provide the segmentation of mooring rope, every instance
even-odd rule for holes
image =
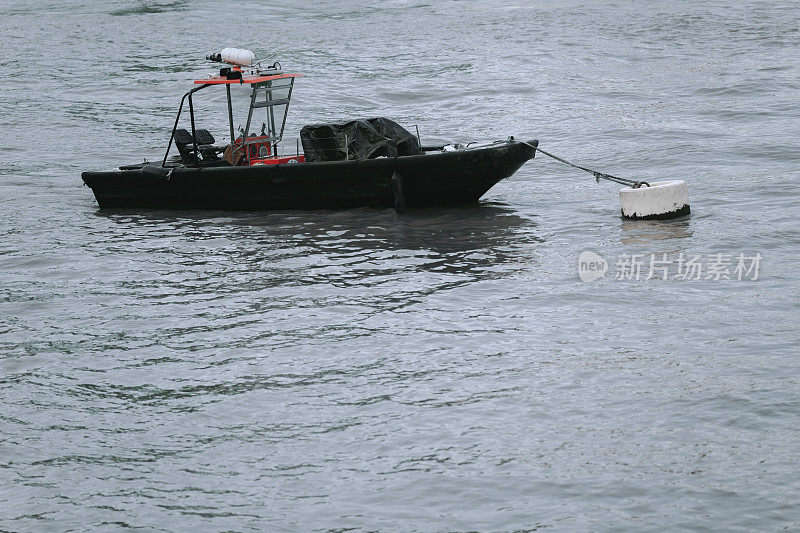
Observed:
[[[639,188],[643,185],[650,187],[650,184],[644,181],[640,181],[617,177],[609,174],[593,170],[570,162],[560,157],[550,153],[538,147],[523,141],[520,142],[547,156],[565,164],[592,174],[595,178],[597,183],[602,179],[612,181],[621,184],[627,185],[633,188]]]

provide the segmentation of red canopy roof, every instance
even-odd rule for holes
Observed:
[[[241,84],[239,83],[249,84],[279,79],[301,77],[303,74],[295,73],[290,74],[281,74],[261,76],[244,76],[240,79],[228,79],[225,77],[216,76],[211,78],[205,79],[195,80],[193,84],[206,84],[210,85],[233,84]]]

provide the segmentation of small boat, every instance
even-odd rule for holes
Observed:
[[[119,170],[82,172],[82,180],[92,189],[100,208],[142,208],[252,210],[347,208],[366,206],[404,208],[460,205],[474,203],[499,181],[510,176],[535,155],[538,140],[522,142],[513,138],[480,145],[421,146],[419,139],[394,122],[381,118],[356,120],[343,123],[306,126],[301,131],[302,153],[298,144],[294,152],[279,151],[295,79],[302,75],[282,72],[279,62],[263,68],[250,51],[229,48],[206,59],[230,64],[217,75],[194,81],[194,87],[183,95],[165,154],[162,161],[120,166]],[[219,146],[210,131],[196,127],[193,95],[204,88],[222,86],[226,89],[230,143]],[[246,125],[237,135],[234,129],[231,88],[247,86],[250,90],[250,103]],[[178,128],[183,109],[187,101],[191,130]],[[262,108],[265,112],[260,132],[251,130]],[[173,143],[178,151],[178,156],[169,157]]]

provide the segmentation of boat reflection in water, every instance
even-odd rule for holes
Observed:
[[[483,204],[479,206],[444,209],[418,209],[400,216],[388,209],[357,209],[341,211],[266,212],[234,214],[222,212],[151,211],[98,211],[96,215],[108,219],[111,225],[103,235],[102,246],[120,249],[121,253],[139,255],[151,269],[174,272],[179,291],[248,290],[294,284],[329,284],[345,286],[379,284],[392,279],[410,281],[408,277],[428,273],[457,276],[462,281],[497,277],[506,269],[528,262],[525,250],[531,245],[541,241],[533,221],[504,206]]]

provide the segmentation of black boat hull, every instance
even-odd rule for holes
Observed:
[[[526,143],[512,141],[490,147],[422,155],[364,160],[237,167],[174,168],[168,176],[157,168],[82,173],[83,181],[92,189],[101,208],[142,208],[255,210],[352,208],[366,206],[395,207],[396,199],[391,177],[396,173],[401,176],[404,205],[409,208],[456,205],[474,203],[499,181],[512,175],[528,160],[534,157],[537,140]]]

